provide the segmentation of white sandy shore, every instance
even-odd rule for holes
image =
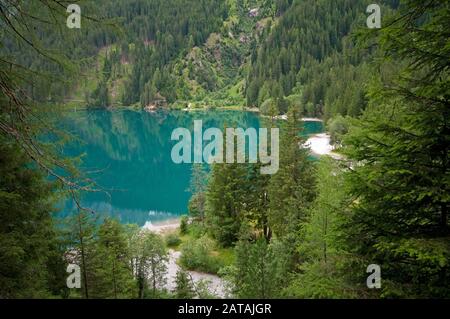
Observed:
[[[309,138],[308,139],[304,145],[310,148],[313,153],[319,155],[328,155],[332,152],[334,148],[330,143],[330,137],[328,134],[322,133],[321,134],[317,134]]]
[[[301,119],[301,121],[306,122],[322,122],[324,121],[318,118],[306,117],[305,117]]]
[[[342,156],[334,152],[334,147],[330,144],[330,140],[331,140],[329,135],[325,133],[321,133],[312,136],[308,139],[304,145],[306,147],[310,148],[310,149],[313,154],[321,156],[326,155],[330,156],[335,159],[340,159],[343,157]]]
[[[317,118],[307,117],[305,117],[301,119],[301,121],[306,122],[324,122],[321,119]],[[283,115],[275,116],[276,119],[285,120],[287,120],[287,115],[285,114]]]
[[[145,222],[147,223],[143,226],[143,229],[149,230],[156,233],[160,234],[164,234],[168,232],[174,231],[178,229],[180,225],[180,219],[176,218],[174,219],[170,219],[165,221],[153,223],[149,221]]]
[[[303,117],[302,119],[301,117],[301,121],[306,122],[322,122],[324,121],[318,118],[307,117]],[[274,119],[281,120],[287,120],[287,115],[285,114],[283,115],[278,115],[273,117]],[[270,116],[266,115],[261,115],[261,116],[266,118],[270,118]]]

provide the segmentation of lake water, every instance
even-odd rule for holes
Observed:
[[[108,189],[111,196],[101,193],[87,193],[82,196],[82,205],[102,214],[113,216],[123,223],[135,223],[142,226],[148,222],[154,223],[174,218],[186,213],[190,194],[187,190],[191,173],[191,164],[174,164],[171,158],[171,149],[177,142],[171,140],[172,131],[179,127],[185,127],[193,132],[193,120],[203,120],[203,130],[212,127],[222,128],[224,127],[259,128],[262,121],[256,113],[237,111],[213,111],[203,112],[161,111],[153,113],[129,110],[88,110],[68,113],[63,123],[64,127],[79,139],[67,146],[65,151],[68,156],[78,156],[83,154],[83,161],[81,168],[87,171],[100,171],[91,175],[102,188]],[[320,133],[323,129],[321,122],[305,122],[303,134]],[[76,213],[76,207],[71,200],[67,200],[61,207],[61,217]]]

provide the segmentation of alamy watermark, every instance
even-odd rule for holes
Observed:
[[[372,264],[367,267],[367,273],[371,273],[370,274],[367,279],[366,283],[368,288],[371,289],[380,289],[381,287],[381,267],[376,264]]]
[[[81,27],[81,9],[79,5],[75,4],[71,4],[67,7],[66,12],[70,14],[67,19],[66,23],[67,27],[71,29],[75,28],[80,29]]]
[[[203,125],[202,120],[194,120],[194,127],[193,138],[189,129],[183,128],[177,128],[172,132],[171,139],[179,142],[173,146],[171,153],[171,157],[174,163],[178,164],[185,163],[206,163],[210,164],[215,163],[246,163],[248,158],[248,163],[256,163],[259,161],[263,165],[260,170],[261,174],[275,174],[279,168],[279,128],[270,128],[270,147],[268,147],[268,134],[269,130],[266,128],[259,128],[258,132],[255,128],[249,128],[245,130],[241,128],[225,128],[225,142],[222,131],[217,128],[209,128],[203,132]],[[246,156],[246,150],[248,150],[248,156]],[[204,147],[204,142],[208,142],[205,146]],[[192,154],[192,144],[193,146],[193,157]]]
[[[371,14],[368,17],[366,22],[369,29],[380,29],[381,27],[381,9],[379,5],[377,4],[372,4],[367,7],[366,12]]]
[[[81,288],[81,270],[79,265],[75,264],[69,264],[67,267],[66,272],[70,274],[69,275],[66,280],[66,284],[69,289],[72,289],[77,288],[77,289]]]

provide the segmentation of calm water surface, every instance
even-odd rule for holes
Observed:
[[[171,159],[171,149],[177,142],[171,140],[172,129],[183,127],[193,130],[193,120],[203,120],[203,130],[212,127],[252,127],[259,128],[261,121],[256,113],[233,111],[186,112],[180,111],[163,111],[152,113],[128,110],[93,110],[68,113],[62,124],[78,139],[66,147],[66,155],[71,156],[83,155],[81,168],[87,171],[100,171],[91,175],[102,188],[108,189],[111,196],[101,193],[89,193],[82,196],[82,204],[102,214],[113,216],[123,223],[135,223],[142,226],[148,222],[153,223],[173,218],[186,213],[190,194],[187,190],[191,173],[191,164],[174,164]],[[321,122],[306,122],[303,134],[320,133],[323,129]],[[61,217],[67,216],[76,212],[76,207],[70,199],[61,206]]]

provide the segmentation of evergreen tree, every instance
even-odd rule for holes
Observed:
[[[234,286],[234,294],[240,298],[265,299],[276,298],[286,280],[287,264],[288,257],[283,247],[279,242],[275,241],[269,244],[264,238],[259,238],[254,242],[250,242],[246,239],[240,240],[236,246],[236,261],[235,270],[232,279]]]
[[[349,205],[349,200],[344,181],[343,172],[339,163],[328,157],[320,159],[317,171],[317,196],[313,203],[308,216],[303,225],[301,234],[302,238],[297,249],[302,261],[297,272],[293,277],[288,287],[283,291],[283,295],[290,297],[303,298],[353,298],[359,296],[351,282],[347,281],[343,266],[347,261],[349,253],[345,251],[342,241],[345,236],[345,229],[343,225],[343,217]]]
[[[268,218],[269,204],[268,186],[270,182],[270,175],[263,175],[260,171],[262,165],[259,163],[257,164],[250,164],[246,183],[242,186],[246,191],[247,195],[245,205],[245,221],[251,225],[269,242],[272,237],[272,230],[270,227]]]
[[[195,297],[194,285],[193,284],[189,275],[185,270],[179,269],[176,275],[176,280],[175,297],[178,299],[191,299]]]
[[[44,180],[42,171],[29,169],[33,165],[17,144],[9,142],[0,134],[0,298],[41,298],[48,295],[46,281],[50,274],[46,267],[50,260],[51,256],[55,251],[51,249],[56,240],[56,235],[53,229],[52,217],[53,205],[51,198],[55,187]]]
[[[142,299],[146,295],[146,291],[148,291],[150,298],[157,298],[160,290],[162,289],[166,282],[167,265],[168,257],[163,239],[158,235],[149,231],[141,231],[136,238],[137,242],[135,242],[136,250],[136,256],[134,256],[135,271],[138,287],[138,297]]]
[[[192,167],[192,172],[189,190],[192,194],[188,207],[190,216],[199,221],[203,223],[205,216],[205,210],[206,194],[208,175],[204,169],[202,164],[194,164]]]
[[[450,174],[448,163],[449,155],[449,78],[450,48],[443,44],[448,42],[449,1],[424,1],[406,0],[398,13],[377,35],[376,40],[385,59],[397,64],[399,71],[392,74],[383,74],[371,85],[369,107],[360,120],[353,120],[349,133],[344,139],[345,153],[352,161],[351,172],[347,174],[354,200],[352,212],[347,221],[348,247],[358,255],[359,259],[352,264],[353,272],[362,273],[367,265],[375,263],[381,266],[383,277],[381,296],[392,297],[448,297],[450,284],[450,243],[448,218]],[[391,66],[391,62],[386,62],[384,69]]]
[[[65,232],[67,237],[68,251],[66,254],[66,258],[68,262],[80,266],[81,272],[82,296],[87,299],[94,297],[94,288],[97,282],[97,277],[96,270],[98,267],[98,263],[97,250],[95,246],[95,237],[97,229],[96,224],[96,218],[84,210],[80,210],[77,214],[68,218],[65,224],[67,228]]]
[[[132,290],[133,284],[133,277],[130,269],[127,243],[123,227],[118,221],[108,218],[106,218],[98,231],[97,252],[99,260],[101,260],[101,266],[96,269],[97,275],[97,280],[94,292],[96,297],[105,298],[121,298],[130,297],[134,294]]]
[[[300,124],[297,110],[291,108],[288,114],[286,125],[282,129],[280,141],[280,167],[277,173],[272,176],[268,188],[268,192],[270,200],[268,218],[269,224],[275,234],[280,237],[295,233],[299,230],[300,223],[304,221],[307,214],[307,210],[314,197],[314,184],[313,167],[308,158],[308,150],[301,145],[305,142],[300,136]]]
[[[245,165],[237,163],[214,163],[212,169],[211,176],[206,195],[206,217],[210,231],[214,238],[218,240],[221,245],[226,246],[230,246],[236,242],[245,210],[247,178],[248,171]],[[234,161],[236,162],[237,145],[235,144]],[[225,135],[224,140],[227,140]]]

